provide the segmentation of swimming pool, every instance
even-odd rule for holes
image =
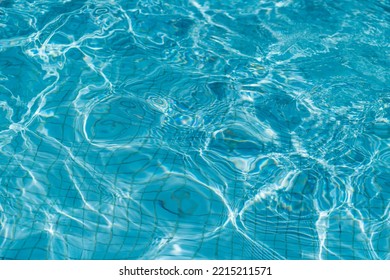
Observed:
[[[390,4],[386,1],[276,0],[178,1],[141,0],[137,1],[2,0],[0,7],[0,259],[390,259],[390,254],[390,143],[389,40]]]

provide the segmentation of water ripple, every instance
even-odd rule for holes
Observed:
[[[0,258],[15,259],[372,259],[389,259],[390,171],[389,21],[390,5],[378,0],[337,2],[333,1],[209,1],[205,0],[177,1],[153,1],[54,0],[33,1],[15,0],[0,3]]]

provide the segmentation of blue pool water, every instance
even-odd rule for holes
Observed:
[[[5,259],[390,259],[390,38],[390,2],[385,0],[337,1],[330,0],[162,1],[0,0],[0,258]]]

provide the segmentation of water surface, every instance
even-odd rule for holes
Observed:
[[[342,1],[321,0],[177,1],[172,0],[106,1],[2,0],[0,7],[0,258],[7,259],[390,259],[390,93],[389,89],[390,27],[390,3],[382,0]]]

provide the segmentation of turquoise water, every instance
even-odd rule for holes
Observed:
[[[390,40],[390,2],[378,0],[344,1],[319,0],[179,1],[142,0],[138,1],[1,0],[0,8],[0,258],[7,259],[390,259],[390,92],[389,88]]]

